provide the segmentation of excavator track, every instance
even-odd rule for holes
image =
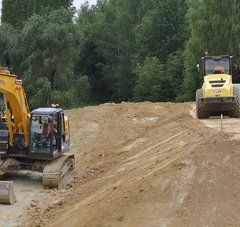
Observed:
[[[73,154],[64,154],[62,155],[56,159],[49,162],[48,162],[43,171],[43,184],[44,188],[59,188],[61,180],[63,179],[67,172],[68,172],[74,169],[74,165],[75,159]]]

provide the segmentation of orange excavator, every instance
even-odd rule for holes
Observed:
[[[64,113],[64,112],[58,105],[54,105],[50,108],[39,108],[30,112],[27,101],[26,95],[21,80],[15,75],[11,74],[10,70],[1,67],[0,72],[0,91],[3,95],[4,99],[5,110],[0,119],[0,176],[13,172],[21,170],[37,171],[43,173],[43,186],[49,188],[58,188],[62,179],[66,173],[74,168],[74,155],[68,152],[70,144],[70,130],[68,117]],[[0,181],[0,203],[7,204],[12,204],[16,201],[13,186],[13,182],[4,181]]]

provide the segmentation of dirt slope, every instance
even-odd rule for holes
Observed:
[[[216,119],[199,122],[190,114],[193,104],[149,103],[143,103],[137,104],[123,103],[119,105],[109,104],[68,111],[71,120],[72,142],[71,150],[76,156],[76,168],[67,185],[60,192],[52,191],[57,201],[53,203],[46,198],[37,201],[37,206],[33,206],[27,213],[25,225],[70,226],[203,226],[224,226],[228,225],[237,226],[240,221],[240,205],[239,201],[240,177],[240,143],[237,136],[238,130],[238,120],[230,119],[224,119],[225,130],[223,135],[219,134],[220,120]],[[214,126],[210,123],[214,121]]]
[[[223,226],[230,225],[237,226],[240,221],[239,211],[240,207],[239,199],[240,177],[240,144],[236,137],[239,120],[229,119],[224,119],[225,134],[221,136],[218,130],[220,126],[220,119],[207,120],[200,122],[191,115],[192,104],[148,103],[134,104],[124,103],[120,105],[111,104],[68,111],[72,124],[72,151],[77,156],[76,170],[70,188],[71,193],[66,197],[62,197],[61,202],[47,208],[32,210],[33,217],[26,223],[30,225],[65,226],[200,226],[204,225],[213,226]],[[211,122],[215,122],[214,126]]]

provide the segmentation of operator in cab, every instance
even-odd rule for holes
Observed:
[[[42,130],[42,137],[47,139],[48,138],[50,137],[51,131],[52,129],[51,124],[48,120],[48,118],[44,118],[44,120]]]
[[[55,128],[55,124],[53,127],[52,125],[48,118],[44,118],[43,126],[42,131],[42,137],[45,139],[50,140],[51,138],[51,132],[52,134],[52,142],[53,146],[56,146],[56,141],[57,129]]]
[[[225,72],[225,70],[223,66],[222,65],[218,65],[216,66],[215,66],[213,70],[213,74],[224,74]]]

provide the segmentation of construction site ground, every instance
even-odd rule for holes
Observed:
[[[200,121],[195,118],[194,103],[175,104],[171,103],[141,103],[104,104],[99,106],[74,109],[66,112],[70,116],[71,130],[71,152],[75,153],[76,161],[75,170],[69,175],[60,190],[43,190],[40,174],[25,172],[6,177],[14,180],[17,198],[18,202],[12,206],[0,205],[0,226],[163,226],[239,226],[240,218],[240,119],[224,118],[222,130],[220,116]]]

